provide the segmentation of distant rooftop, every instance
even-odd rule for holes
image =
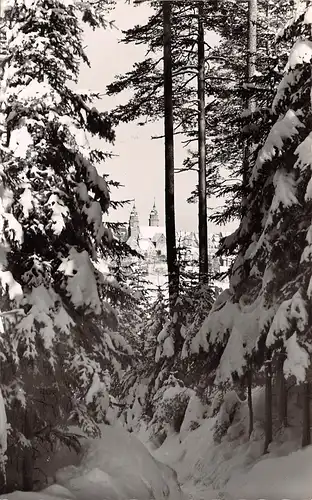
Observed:
[[[155,235],[161,234],[165,234],[165,227],[157,226],[140,226],[142,225],[139,226],[140,230],[140,237],[143,239],[152,239],[156,236]]]

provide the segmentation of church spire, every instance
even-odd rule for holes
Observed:
[[[130,216],[130,217],[133,216],[137,216],[138,214],[136,208],[135,198],[134,201],[132,209]]]
[[[154,202],[153,207],[150,213],[149,220],[149,226],[158,227],[159,227],[159,220],[158,211],[157,211],[155,198],[154,197]]]
[[[138,238],[140,230],[139,225],[139,220],[138,213],[136,209],[135,200],[130,214],[129,223],[129,237],[134,236],[132,237]]]

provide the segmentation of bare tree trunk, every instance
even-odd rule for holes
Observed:
[[[168,272],[169,291],[170,313],[173,315],[175,303],[179,292],[179,272],[177,260],[175,217],[174,182],[174,144],[173,121],[173,102],[172,79],[172,64],[171,41],[171,12],[172,6],[170,1],[163,1],[163,33],[164,55],[164,103],[165,115],[164,119],[165,133],[165,211],[166,233],[167,260]]]
[[[243,376],[239,378],[237,383],[237,387],[236,391],[238,396],[241,401],[245,401],[246,399],[246,385],[245,376]]]
[[[272,362],[270,353],[267,354],[267,359],[265,363],[265,436],[264,453],[267,453],[269,444],[272,442],[273,435],[272,426]]]
[[[258,16],[257,0],[248,0],[248,26],[247,51],[246,84],[250,85],[256,72],[257,42],[257,14]],[[243,180],[242,178],[243,188],[242,212],[243,216],[247,207],[247,197],[249,178],[249,172],[250,156],[252,153],[252,141],[248,139],[245,147],[243,163]],[[255,111],[256,106],[256,102],[253,95],[249,96],[246,102],[246,107],[251,113]],[[250,88],[248,86],[248,92],[250,92]]]
[[[33,451],[31,446],[24,448],[23,463],[23,487],[24,491],[33,491],[33,470],[34,466],[33,459]],[[24,434],[26,439],[31,441],[32,435],[32,427],[31,416],[30,412],[26,408],[24,418]]]
[[[311,444],[311,440],[310,417],[310,385],[308,381],[305,381],[302,385],[303,407],[303,418],[302,441],[302,447],[308,446]]]
[[[252,398],[252,365],[250,361],[249,363],[247,375],[247,397],[248,401],[249,417],[249,439],[253,431],[254,425],[253,405]]]
[[[258,15],[257,0],[248,0],[248,28],[247,51],[247,71],[246,78],[247,84],[250,84],[252,80],[256,73],[257,44],[257,17]],[[248,98],[248,108],[251,112],[255,112],[256,102],[253,95]]]
[[[206,175],[206,134],[205,111],[205,47],[204,36],[203,15],[204,2],[199,0],[198,7],[198,194],[199,198],[198,205],[199,243],[199,277],[200,283],[208,283],[208,238],[207,215]]]
[[[267,63],[267,71],[269,75],[269,73],[271,69],[271,62],[270,58],[271,52],[271,45],[270,40],[268,37],[265,42],[266,51]],[[269,33],[270,27],[270,0],[266,0],[266,14],[265,12],[266,19],[266,27]],[[271,103],[268,96],[267,105],[269,107]]]
[[[279,422],[285,427],[288,425],[287,420],[287,391],[286,382],[283,369],[284,367],[285,355],[283,352],[279,357],[278,361],[277,372],[277,383],[278,403]]]

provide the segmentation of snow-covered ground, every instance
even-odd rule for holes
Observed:
[[[233,500],[245,499],[250,500],[266,499],[271,500],[307,500],[312,498],[312,446],[300,450],[300,429],[292,424],[281,432],[271,445],[268,454],[263,455],[264,440],[263,423],[263,402],[264,393],[262,389],[256,389],[254,395],[255,429],[249,441],[248,436],[248,423],[247,404],[240,402],[232,423],[228,428],[220,442],[216,443],[214,438],[218,424],[227,420],[226,411],[221,411],[218,417],[203,417],[205,410],[197,398],[193,398],[179,434],[170,433],[160,448],[151,450],[154,456],[176,470],[178,478],[184,492],[191,500],[212,500],[216,499]],[[235,402],[236,395],[229,393],[228,408]],[[194,424],[200,425],[196,429]]]
[[[263,389],[254,389],[255,429],[249,441],[248,436],[247,404],[239,400],[233,390],[229,392],[217,416],[212,417],[195,395],[190,400],[181,429],[179,433],[169,432],[163,444],[157,449],[147,437],[148,433],[142,430],[138,437],[129,433],[119,424],[108,426],[102,425],[102,439],[86,440],[78,465],[70,465],[57,471],[53,476],[56,482],[41,492],[33,493],[16,492],[0,498],[10,500],[56,500],[61,498],[71,500],[187,500],[261,500],[307,500],[312,498],[312,446],[300,450],[300,429],[292,415],[298,415],[298,408],[293,400],[289,413],[290,427],[278,433],[267,454],[263,456]],[[230,425],[229,416],[235,406],[234,419]]]
[[[133,435],[129,433],[118,423],[113,426],[101,426],[102,435],[101,439],[89,440],[79,466],[70,466],[57,472],[56,477],[57,483],[69,489],[77,499],[108,500],[128,500],[132,499],[141,500],[155,499],[160,500],[182,500],[182,494],[176,480],[176,475],[169,467],[156,461],[140,441]]]
[[[79,465],[70,465],[57,471],[54,478],[57,482],[41,492],[33,493],[15,492],[11,494],[0,496],[1,499],[14,500],[55,500],[60,498],[74,500],[184,500],[184,497],[178,485],[175,472],[167,466],[158,462],[135,436],[129,433],[119,424],[111,426],[101,425],[102,437],[99,439],[86,440]]]

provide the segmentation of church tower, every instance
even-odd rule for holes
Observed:
[[[135,202],[132,209],[132,210],[130,214],[129,223],[129,237],[131,237],[138,238],[139,236],[140,229],[139,226],[139,219],[135,204]]]
[[[158,212],[156,208],[155,200],[154,199],[154,204],[152,209],[150,213],[149,220],[149,226],[155,227],[159,227],[159,219]]]

